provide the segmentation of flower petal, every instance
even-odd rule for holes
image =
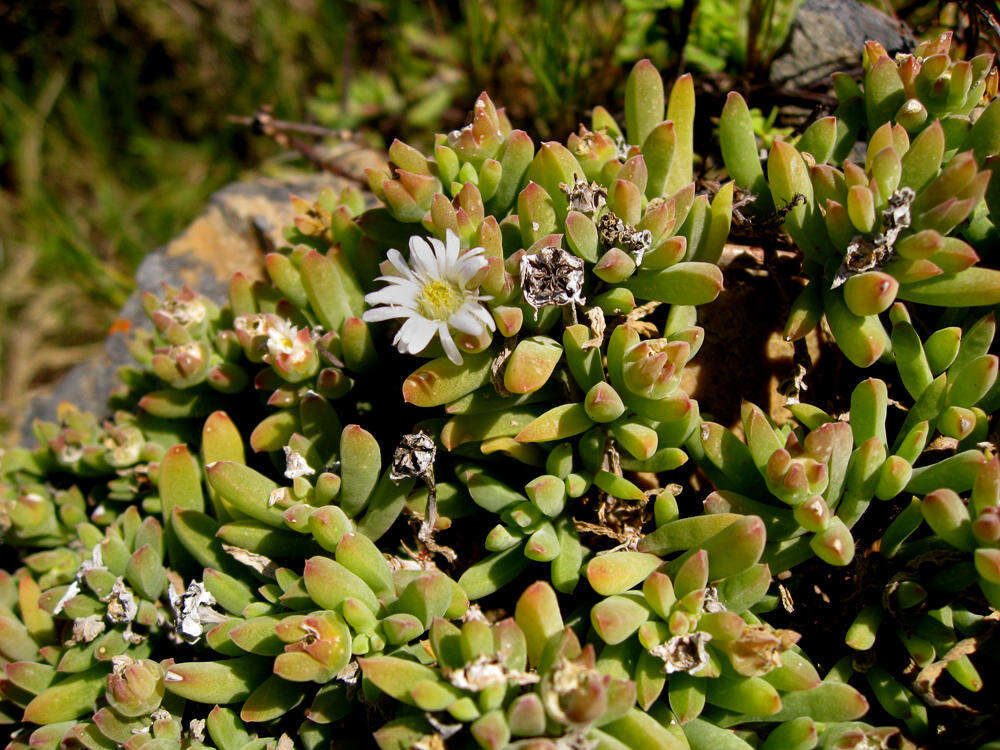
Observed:
[[[364,296],[366,301],[369,305],[387,304],[414,307],[416,303],[416,296],[413,290],[405,287],[395,286],[388,286]]]
[[[448,324],[457,330],[472,336],[477,336],[483,333],[484,327],[482,322],[469,310],[467,305],[465,305],[449,317]]]
[[[459,239],[451,228],[446,229],[445,250],[445,255],[449,267],[453,267],[458,261],[461,249]]]
[[[440,240],[434,237],[429,237],[428,240],[433,250],[436,263],[436,267],[434,273],[435,278],[447,278],[449,265],[447,255],[447,248]]]
[[[441,322],[438,327],[438,332],[442,346],[449,360],[457,365],[462,363],[463,359],[461,354],[457,347],[445,322]]]
[[[411,315],[405,320],[396,332],[392,342],[402,353],[408,353],[408,334],[412,329],[412,323],[415,317]]]
[[[410,354],[418,354],[426,348],[437,332],[437,326],[432,322],[425,318],[416,316],[408,319],[409,329],[406,334],[407,342],[407,349]]]
[[[367,310],[362,314],[362,319],[367,322],[378,322],[396,318],[404,318],[414,315],[414,311],[410,309],[398,306],[379,306]]]
[[[406,278],[415,282],[416,278],[400,252],[392,247],[387,252],[387,258],[394,268],[402,274]]]
[[[458,262],[456,269],[459,284],[464,288],[474,276],[482,269],[488,265],[488,261],[483,256],[473,256],[471,257],[467,255],[462,257]]]
[[[411,253],[410,258],[411,264],[418,274],[426,276],[437,277],[437,262],[433,251],[427,239],[418,235],[410,236],[409,245]]]
[[[420,280],[415,277],[411,279],[398,276],[379,276],[374,280],[386,282],[386,284],[400,286],[408,287],[414,290],[414,294],[419,292],[423,285]]]
[[[467,310],[478,318],[489,331],[495,330],[495,322],[491,313],[484,307],[477,303],[467,302],[463,309]]]

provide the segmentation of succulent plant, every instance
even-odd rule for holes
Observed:
[[[879,623],[894,619],[917,664],[985,632],[997,602],[996,465],[990,420],[999,404],[993,318],[956,309],[929,321],[923,308],[994,305],[992,259],[976,256],[991,234],[993,130],[996,78],[988,60],[951,63],[937,41],[896,64],[868,45],[864,89],[839,79],[840,113],[809,128],[794,146],[776,141],[764,177],[745,106],[731,97],[719,121],[723,155],[733,180],[703,194],[694,179],[694,86],[682,75],[667,94],[658,70],[643,60],[625,81],[624,128],[602,107],[564,143],[536,144],[483,94],[464,128],[437,137],[431,155],[394,141],[388,168],[367,173],[375,208],[358,189],[293,200],[297,215],[284,246],[265,256],[266,279],[236,273],[222,306],[185,287],[143,297],[153,330],[137,333],[107,420],[65,405],[54,424],[35,424],[36,445],[0,455],[0,535],[23,565],[0,576],[0,721],[16,726],[10,748],[313,748],[376,743],[380,748],[702,749],[907,747],[899,727],[862,724],[871,694],[908,736],[928,734],[936,694],[906,685],[895,663],[840,663],[821,676],[797,630],[782,626],[771,577],[859,564],[878,551],[885,576],[846,636],[852,649],[871,650]],[[722,292],[720,260],[730,232],[737,185],[756,194],[758,216],[780,215],[811,276],[788,324],[792,336],[804,335],[824,313],[847,359],[866,366],[891,350],[893,367],[856,385],[843,418],[806,403],[789,405],[795,420],[779,425],[757,406],[744,405],[741,433],[704,418],[690,391],[691,365],[705,338],[698,311]],[[864,243],[885,242],[899,259],[835,283],[849,245],[839,209]],[[894,74],[919,105],[875,106]],[[967,688],[975,684],[973,661],[956,651],[943,667]],[[949,566],[926,580],[913,561],[944,550]],[[843,161],[856,136],[868,129],[866,167]],[[933,280],[909,278],[921,264],[938,268]],[[692,508],[685,487],[705,494]]]
[[[794,144],[776,140],[763,167],[757,159],[749,110],[739,93],[730,94],[720,121],[720,141],[726,165],[739,187],[752,194],[759,217],[776,216],[803,255],[808,280],[792,309],[786,329],[788,339],[800,338],[824,318],[844,354],[854,364],[865,368],[891,352],[890,338],[879,316],[897,299],[946,308],[1000,303],[1000,272],[982,262],[973,245],[989,237],[984,247],[996,242],[997,231],[984,198],[994,182],[991,167],[1000,151],[1000,103],[992,54],[969,61],[950,59],[951,32],[893,60],[877,42],[865,46],[863,84],[841,73],[834,79],[840,105],[835,113],[811,124]],[[865,133],[864,153],[852,158],[856,139]]]
[[[939,472],[933,481],[946,483],[921,498],[914,495],[886,529],[879,552],[895,572],[872,589],[872,595],[857,612],[845,636],[846,644],[860,653],[856,660],[882,709],[906,726],[910,736],[926,741],[932,730],[927,710],[949,706],[973,711],[963,701],[979,702],[979,694],[989,681],[988,666],[995,655],[982,645],[989,636],[997,602],[995,556],[996,534],[992,532],[1000,506],[1000,467],[997,457],[976,453],[959,471]],[[952,486],[972,496],[966,501]],[[907,669],[899,669],[900,659],[910,663]]]

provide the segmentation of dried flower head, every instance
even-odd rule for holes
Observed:
[[[703,603],[703,610],[707,613],[717,613],[727,611],[726,607],[719,599],[718,589],[714,586],[708,586],[705,590],[705,597]]]
[[[56,604],[53,610],[54,615],[61,613],[67,603],[74,597],[80,593],[81,589],[78,581],[74,580],[70,584],[62,596]]]
[[[629,227],[627,231],[622,234],[620,238],[620,242],[622,249],[631,254],[636,264],[640,265],[646,253],[650,249],[652,242],[652,233],[648,230],[636,230]]]
[[[587,216],[593,216],[606,204],[607,194],[606,188],[595,182],[589,183],[574,174],[574,184],[559,183],[558,187],[567,197],[569,210],[576,211]]]
[[[436,455],[436,446],[433,439],[427,434],[423,432],[403,435],[394,452],[392,465],[390,471],[390,478],[395,481],[407,478],[428,478],[433,481],[433,467]]]
[[[269,493],[266,506],[271,507],[284,500],[289,496],[289,488],[285,487],[277,487]]]
[[[457,688],[474,692],[479,692],[495,685],[505,684],[518,686],[532,684],[539,682],[540,678],[536,673],[516,671],[508,668],[501,658],[496,655],[488,656],[483,654],[459,669],[452,671],[448,676],[449,681]]]
[[[601,242],[606,247],[616,246],[620,241],[621,235],[627,231],[627,226],[625,222],[612,213],[608,212],[601,216],[597,223],[598,234]]]
[[[118,577],[112,587],[107,599],[107,619],[114,624],[129,624],[134,620],[138,612],[138,606],[132,593],[125,584],[123,577]]]
[[[554,720],[568,727],[587,727],[604,712],[608,705],[608,691],[612,681],[611,676],[603,673],[596,668],[596,656],[592,644],[587,644],[575,659],[560,657],[552,667],[543,673],[540,688],[541,697],[547,711]]]
[[[315,470],[309,465],[304,456],[289,446],[283,446],[286,462],[285,477],[293,480],[299,477],[308,476],[314,474]],[[269,505],[274,504],[269,501]]]
[[[269,353],[268,341],[269,321],[269,315],[256,313],[237,316],[233,322],[233,328],[241,345],[249,356],[253,357],[255,361],[259,361]]]
[[[233,322],[234,330],[238,333],[244,333],[249,336],[253,337],[260,336],[267,336],[269,327],[267,314],[254,313],[237,316]]]
[[[899,730],[894,727],[856,727],[847,730],[837,739],[836,744],[831,746],[835,750],[886,750],[897,745],[892,741],[899,736]]]
[[[595,739],[589,739],[584,731],[576,729],[563,736],[556,738],[554,745],[555,750],[595,750],[600,745],[600,741]]]
[[[709,657],[705,645],[712,640],[711,635],[705,632],[695,632],[674,636],[665,643],[654,647],[649,651],[652,655],[658,657],[664,661],[664,671],[668,674],[683,672],[694,674],[709,663]]]
[[[192,719],[189,723],[189,733],[191,738],[200,742],[204,742],[205,739],[206,719]]]
[[[82,561],[76,572],[76,576],[55,606],[53,614],[59,614],[70,600],[81,592],[80,582],[88,571],[93,570],[104,570],[101,547],[100,545],[95,545],[91,551],[91,557]]]
[[[100,615],[95,614],[84,617],[76,618],[73,622],[72,631],[70,643],[77,644],[89,643],[95,639],[105,631],[106,627],[104,622]]]
[[[544,247],[538,253],[522,255],[520,266],[520,279],[523,295],[528,304],[535,309],[547,306],[561,306],[571,304],[584,304],[582,289],[584,278],[584,264],[582,259],[559,247]]]
[[[454,551],[437,543],[433,538],[437,523],[437,493],[434,475],[434,462],[436,455],[436,446],[432,438],[426,433],[418,432],[403,436],[394,453],[393,462],[390,468],[390,477],[394,482],[406,478],[422,479],[428,490],[426,512],[421,521],[417,537],[424,550],[429,554],[440,553],[452,562],[456,559]]]
[[[205,305],[201,297],[185,286],[179,293],[172,295],[168,293],[161,306],[156,312],[168,319],[182,326],[200,323],[205,319],[207,313]]]
[[[911,225],[912,220],[910,206],[916,195],[912,188],[905,186],[892,193],[887,202],[887,206],[882,213],[883,225],[885,229],[884,233],[876,237],[877,242],[881,239],[882,244],[893,247],[900,232]]]
[[[799,634],[793,631],[784,629],[774,629],[761,625],[748,625],[739,637],[727,645],[727,650],[734,669],[739,673],[746,676],[761,676],[782,665],[780,654],[792,647],[800,638]]]
[[[851,276],[878,268],[888,261],[892,255],[892,249],[883,244],[877,244],[859,235],[854,237],[848,245],[844,260],[831,284],[831,289],[835,289],[844,284]]]
[[[172,346],[164,351],[176,364],[178,369],[184,376],[198,371],[205,363],[207,353],[202,344],[198,342],[190,342]]]
[[[237,561],[263,575],[270,578],[274,578],[277,565],[267,556],[233,545],[223,543],[221,546],[223,550]]]
[[[854,237],[848,245],[844,260],[831,285],[831,290],[841,286],[853,275],[880,268],[894,258],[894,246],[900,233],[911,225],[911,218],[910,206],[915,197],[915,192],[910,188],[905,186],[892,193],[882,214],[883,231],[878,232],[871,241],[859,235]]]
[[[192,581],[183,594],[177,594],[171,585],[167,590],[169,603],[173,614],[175,634],[186,643],[196,643],[205,630],[206,624],[214,625],[226,618],[211,608],[217,602],[201,581]]]
[[[79,460],[83,457],[83,446],[76,442],[64,439],[59,439],[60,444],[55,452],[60,462],[66,464],[72,464]]]
[[[141,430],[133,426],[127,426],[121,427],[110,423],[106,429],[106,433],[102,443],[107,450],[106,458],[111,465],[122,468],[132,465],[139,460],[145,440]]]
[[[632,150],[637,148],[637,147],[627,143],[625,137],[621,135],[615,136],[616,157],[619,161],[624,162],[632,155]]]
[[[643,258],[650,249],[652,244],[652,233],[648,230],[639,230],[610,212],[601,216],[597,224],[599,238],[605,248],[618,247],[631,254],[636,264],[641,264]]]

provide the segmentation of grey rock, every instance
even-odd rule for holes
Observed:
[[[817,84],[834,72],[860,65],[861,48],[867,40],[879,41],[890,54],[913,49],[913,38],[905,25],[872,7],[853,0],[805,0],[799,9],[784,49],[771,63],[770,79],[773,84],[798,88],[808,88]]]

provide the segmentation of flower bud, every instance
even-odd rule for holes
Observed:
[[[938,430],[945,436],[960,440],[968,436],[975,428],[977,421],[975,413],[970,409],[958,406],[950,405],[939,416],[937,423]]]
[[[977,540],[985,544],[995,544],[1000,541],[1000,508],[996,507],[989,507],[981,511],[978,517],[972,524],[971,528],[973,534]]]
[[[595,422],[603,423],[615,420],[624,413],[625,407],[620,396],[611,385],[606,382],[602,381],[593,386],[588,392],[585,398],[584,405],[587,416]]]
[[[588,644],[579,658],[573,660],[561,659],[543,679],[541,691],[546,708],[553,719],[563,724],[588,726],[601,717],[608,708],[608,691],[612,678],[597,671],[594,667],[593,645]]]
[[[806,530],[817,533],[823,531],[829,523],[831,516],[830,509],[821,496],[814,496],[793,509],[794,519]]]
[[[157,663],[147,659],[136,660],[126,655],[112,656],[112,671],[107,677],[107,685],[106,696],[109,703],[117,712],[127,717],[135,717],[150,713],[159,706],[164,694],[163,670]]]
[[[207,345],[203,342],[193,341],[157,349],[151,361],[151,365],[157,376],[179,389],[187,388],[205,379],[210,361],[210,353]]]
[[[641,342],[627,351],[624,359],[623,370],[625,384],[631,392],[647,398],[658,399],[665,397],[676,388],[681,376],[682,369],[690,357],[690,344],[685,341],[669,341],[665,339],[656,339]]]
[[[855,546],[852,534],[845,524],[838,518],[834,517],[831,522],[825,530],[815,535],[810,541],[810,545],[814,552],[823,560],[832,565],[841,566],[849,564],[853,558],[855,550]]]
[[[792,458],[787,450],[783,448],[774,452],[766,464],[765,475],[770,490],[784,502],[794,506],[808,498],[822,493],[828,481],[828,473],[826,465],[809,458]]]
[[[927,119],[928,115],[926,107],[917,99],[908,99],[899,109],[896,114],[896,121],[906,129],[909,133],[916,133],[921,127]]]
[[[889,308],[895,299],[900,284],[892,275],[879,271],[867,271],[850,277],[844,285],[844,300],[850,311],[859,316],[876,315]]]

